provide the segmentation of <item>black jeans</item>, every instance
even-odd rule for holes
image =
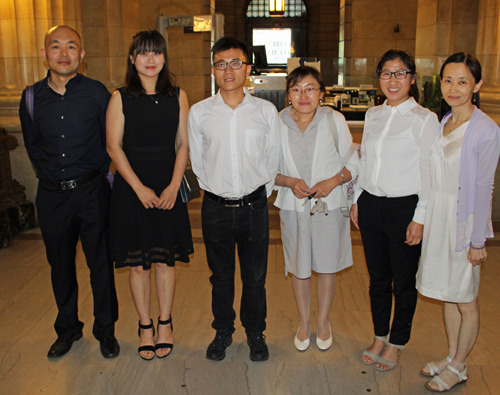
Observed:
[[[54,327],[58,336],[70,337],[82,331],[83,324],[78,318],[78,287],[75,262],[76,250],[79,236],[90,272],[90,280],[94,304],[94,319],[93,334],[99,341],[114,333],[114,324],[118,316],[118,306],[115,288],[113,266],[108,256],[110,187],[104,175],[100,174],[91,180],[73,189],[66,190],[39,182],[36,203],[39,223],[46,249],[47,258],[51,268],[51,276],[53,291],[58,309],[58,313]]]
[[[421,251],[421,244],[412,247],[405,243],[407,227],[412,220],[418,200],[418,195],[396,198],[377,197],[364,191],[358,200],[358,221],[364,248],[367,266],[370,277],[370,295],[373,324],[376,336],[385,336],[390,332],[390,343],[398,345],[404,345],[410,340],[412,321],[416,307],[417,299],[417,291],[415,287],[415,278]],[[390,329],[390,322],[392,306],[392,295],[394,295],[395,305],[393,321]]]
[[[265,282],[267,271],[267,267],[269,236],[269,221],[267,201],[266,197],[241,207],[228,207],[214,201],[205,195],[202,206],[202,229],[206,249],[208,265],[212,272],[210,279],[212,286],[212,309],[214,317],[212,327],[217,330],[225,330],[234,331],[234,321],[236,316],[233,306],[234,298],[235,248],[237,244],[243,286],[240,310],[240,317],[246,332],[263,332],[266,327],[265,321],[267,314]]]

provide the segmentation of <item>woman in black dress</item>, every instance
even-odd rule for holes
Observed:
[[[189,108],[186,92],[174,86],[172,75],[167,68],[166,42],[158,31],[142,31],[134,36],[129,53],[125,86],[114,92],[109,104],[107,114],[107,150],[117,169],[112,197],[111,220],[111,254],[117,268],[130,266],[130,288],[139,317],[139,356],[146,360],[169,355],[173,346],[173,331],[171,314],[175,285],[175,261],[189,262],[189,256],[193,251],[191,232],[186,205],[182,202],[178,192],[188,159],[187,115]],[[157,345],[154,344],[155,329],[150,314],[150,269],[154,263],[155,277],[159,309]]]

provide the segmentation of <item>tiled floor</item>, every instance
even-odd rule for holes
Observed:
[[[379,372],[361,363],[360,354],[373,337],[368,298],[368,277],[358,231],[352,231],[355,265],[340,274],[330,318],[335,344],[326,352],[319,351],[313,341],[309,350],[300,354],[294,349],[293,340],[298,320],[290,279],[284,276],[282,248],[279,239],[279,222],[275,210],[271,216],[271,240],[267,283],[268,299],[268,327],[266,333],[271,355],[269,361],[260,363],[250,362],[243,328],[238,320],[233,344],[228,348],[226,360],[219,362],[205,360],[205,351],[214,334],[210,326],[211,321],[209,273],[200,231],[199,202],[191,202],[190,209],[196,251],[190,264],[179,264],[175,303],[173,312],[175,347],[171,356],[163,360],[143,361],[137,355],[137,316],[130,296],[127,269],[116,270],[116,281],[120,306],[120,317],[115,331],[121,345],[121,355],[116,359],[106,360],[100,355],[98,342],[92,337],[92,299],[85,259],[79,248],[77,262],[80,290],[80,316],[86,324],[83,339],[75,343],[70,353],[57,361],[48,360],[45,355],[56,336],[52,327],[56,312],[51,289],[49,267],[45,259],[44,247],[37,229],[16,237],[9,248],[0,250],[0,395],[39,394],[65,395],[70,394],[208,394],[249,394],[256,395],[279,394],[431,394],[424,387],[425,379],[419,375],[419,369],[426,362],[443,357],[447,351],[441,304],[421,297],[415,316],[412,339],[403,352],[399,366],[391,372]],[[500,248],[494,240],[489,247],[490,259],[483,266],[480,292],[481,314],[481,330],[477,344],[468,361],[470,379],[467,384],[452,390],[453,394],[500,394]],[[318,311],[313,294],[311,312],[314,319]],[[237,292],[235,306],[238,312],[241,292]]]

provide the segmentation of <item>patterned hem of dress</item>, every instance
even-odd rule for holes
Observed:
[[[174,247],[173,251],[159,247],[150,248],[149,252],[142,252],[141,250],[131,251],[114,259],[115,263],[115,268],[143,266],[144,270],[149,270],[154,263],[162,263],[171,267],[175,266],[175,262],[178,261],[185,263],[189,263],[190,261],[189,255],[194,253],[194,248],[191,246],[187,247]]]

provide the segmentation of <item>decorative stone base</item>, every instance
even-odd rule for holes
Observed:
[[[4,248],[9,247],[10,239],[19,233],[34,227],[38,225],[36,220],[34,204],[28,200],[19,205],[12,207],[10,207],[3,211],[0,211],[0,248]]]

